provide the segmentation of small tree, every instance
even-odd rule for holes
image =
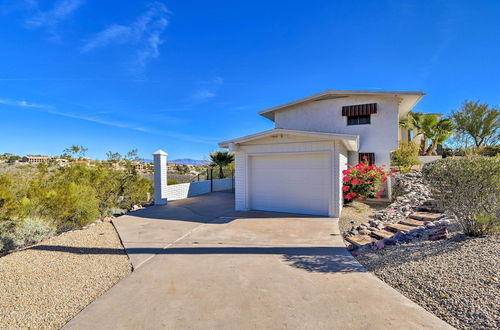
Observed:
[[[397,166],[401,172],[405,173],[410,171],[412,166],[420,164],[418,157],[419,150],[420,146],[413,142],[404,143],[406,142],[401,141],[397,150],[392,153],[391,162],[391,166]]]
[[[85,157],[86,153],[89,149],[83,146],[73,145],[63,150],[63,154],[62,156],[66,158],[76,158],[81,159]]]
[[[117,152],[108,151],[106,154],[107,160],[114,163],[120,161],[122,158],[121,154]]]
[[[483,145],[492,145],[497,143],[500,138],[500,110],[491,107],[487,104],[482,104],[478,101],[468,101],[467,99],[459,110],[452,112],[452,118],[458,132],[466,136],[467,140],[472,139],[476,147],[479,147]]]
[[[228,151],[221,151],[217,150],[209,155],[211,162],[210,166],[218,166],[219,168],[219,178],[224,178],[223,168],[227,166],[233,162],[234,160],[234,154]]]

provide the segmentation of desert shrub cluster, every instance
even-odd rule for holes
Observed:
[[[36,243],[55,233],[80,228],[100,218],[128,211],[135,205],[144,205],[149,203],[153,191],[152,182],[142,177],[131,164],[119,170],[106,163],[97,163],[90,165],[73,163],[65,167],[49,166],[42,164],[35,168],[31,168],[28,176],[22,171],[0,173],[0,254],[19,247]]]
[[[420,146],[413,142],[405,142],[401,141],[397,150],[394,151],[391,156],[391,166],[398,167],[400,172],[406,173],[410,172],[412,166],[421,164],[420,163],[418,158]]]
[[[425,165],[423,169],[424,178],[431,188],[434,198],[442,203],[445,210],[452,213],[457,219],[465,234],[473,236],[480,236],[500,230],[500,157],[489,157],[475,156],[473,157],[449,158],[436,161]]]

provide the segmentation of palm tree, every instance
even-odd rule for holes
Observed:
[[[420,112],[416,112],[410,111],[407,115],[407,120],[402,120],[398,123],[400,127],[406,128],[410,131],[415,131],[415,135],[413,136],[412,141],[415,142],[419,139],[420,141],[420,150],[422,153],[425,149],[426,142],[424,137],[423,139],[423,121],[426,115]]]
[[[451,119],[447,118],[439,119],[435,116],[436,120],[429,120],[430,125],[425,127],[424,137],[431,140],[431,144],[426,151],[426,155],[432,155],[435,151],[436,147],[444,142],[452,134],[454,129],[454,125]]]
[[[218,166],[219,168],[219,178],[224,178],[223,167],[227,166],[233,162],[234,160],[234,154],[228,151],[222,151],[218,150],[208,155],[209,156],[211,161],[211,166]]]

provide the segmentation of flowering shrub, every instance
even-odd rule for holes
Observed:
[[[383,191],[383,184],[393,172],[386,173],[383,168],[375,165],[369,165],[365,157],[364,161],[343,171],[343,185],[342,189],[345,203],[350,202],[355,199],[380,198]]]

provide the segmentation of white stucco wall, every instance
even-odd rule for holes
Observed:
[[[248,184],[247,179],[249,156],[261,154],[277,154],[281,153],[285,154],[296,153],[321,152],[326,152],[330,154],[333,174],[339,173],[340,163],[339,153],[343,153],[345,158],[348,158],[345,149],[340,147],[341,141],[327,140],[305,137],[283,135],[281,136],[271,137],[255,140],[245,143],[239,145],[235,153],[236,170],[235,173],[235,208],[238,210],[247,210],[250,208],[247,194],[248,190]],[[333,217],[338,217],[341,210],[341,204],[339,204],[339,191],[341,188],[339,184],[340,175],[331,175],[331,181],[332,197],[329,215]]]
[[[337,202],[339,210],[339,217],[341,213],[343,205],[343,196],[342,187],[343,183],[342,179],[344,175],[343,175],[342,171],[347,169],[349,167],[347,166],[348,160],[348,152],[344,145],[341,143],[337,143],[338,151],[339,166],[338,173],[338,182],[336,183],[339,187],[337,192],[338,200]]]
[[[199,195],[209,193],[211,192],[211,183],[209,179],[204,181],[195,182],[170,185],[166,186],[166,190],[167,196],[168,201],[182,199]],[[213,180],[213,184],[212,191],[224,191],[232,189],[233,179],[231,178],[226,178],[224,179],[219,179]]]
[[[351,96],[339,98],[312,102],[304,104],[297,105],[288,109],[278,110],[275,114],[275,128],[282,128],[355,134],[360,136],[360,152],[386,152],[397,149],[398,141],[400,134],[398,125],[399,119],[398,111],[399,107],[399,101],[396,97],[390,96]],[[377,103],[377,114],[371,115],[371,124],[347,126],[347,117],[342,116],[342,106],[361,104],[367,103]],[[382,155],[381,158],[387,158]]]

